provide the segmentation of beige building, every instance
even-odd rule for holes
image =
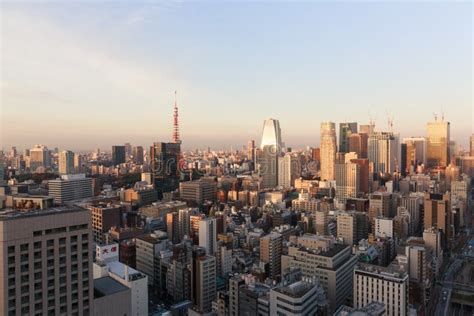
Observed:
[[[337,237],[342,239],[344,244],[352,246],[356,241],[356,217],[348,213],[342,213],[337,216]]]
[[[191,276],[191,295],[194,305],[194,310],[200,313],[206,313],[211,311],[212,307],[212,302],[216,297],[216,258],[213,256],[209,256],[205,254],[205,249],[199,248],[193,251],[193,256]]]
[[[86,209],[60,207],[41,210],[29,210],[25,211],[7,210],[0,212],[0,278],[0,315],[45,315],[49,314],[58,315],[90,315],[93,295],[92,272],[92,254],[90,250],[92,242],[89,213]]]
[[[390,316],[404,316],[408,314],[408,305],[409,277],[407,271],[403,270],[399,267],[395,265],[391,265],[387,267],[383,267],[374,265],[360,263],[354,271],[354,280],[353,289],[354,297],[353,302],[355,308],[362,308],[373,302],[379,302],[384,304],[386,309],[385,315]]]
[[[337,148],[335,127],[335,123],[331,122],[322,122],[320,129],[320,141],[321,175],[321,180],[335,180],[335,165]]]
[[[75,173],[74,162],[74,154],[73,152],[68,150],[69,151],[62,151],[59,155],[59,173],[62,174],[70,174]]]
[[[290,267],[300,268],[304,277],[313,277],[317,279],[323,287],[327,295],[329,312],[331,313],[335,311],[337,307],[343,304],[350,299],[352,292],[352,271],[357,262],[357,257],[352,255],[350,246],[343,245],[335,242],[333,238],[311,235],[306,235],[302,237],[295,237],[296,241],[292,238],[292,243],[288,248],[288,255],[281,255],[281,267],[283,272]]]
[[[185,201],[191,201],[197,204],[201,204],[207,200],[214,201],[216,198],[217,190],[217,186],[216,182],[211,180],[205,179],[200,179],[200,180],[181,182],[179,186],[180,198]]]

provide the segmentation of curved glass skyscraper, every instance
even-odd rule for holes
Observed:
[[[260,148],[263,150],[264,146],[273,145],[277,145],[278,151],[281,151],[282,142],[281,137],[281,131],[279,123],[279,121],[275,119],[268,119],[264,121],[261,144]]]

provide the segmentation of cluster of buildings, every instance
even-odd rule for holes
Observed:
[[[401,139],[394,131],[378,131],[373,124],[341,123],[323,122],[320,129],[320,147],[295,150],[284,146],[279,120],[265,120],[260,147],[252,140],[240,150],[182,152],[178,129],[174,131],[172,143],[153,143],[149,150],[128,144],[113,146],[112,151],[77,154],[70,151],[50,151],[44,146],[36,146],[20,155],[15,148],[1,156],[0,181],[0,288],[0,315],[33,315],[56,314],[79,315],[325,315],[402,315],[429,314],[438,297],[436,280],[442,280],[449,250],[458,246],[466,227],[472,225],[472,178],[474,174],[474,135],[469,153],[462,152],[450,139],[450,123],[443,120],[428,123],[426,136]],[[49,173],[54,177],[34,178]]]

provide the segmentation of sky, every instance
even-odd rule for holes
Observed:
[[[268,118],[279,119],[284,143],[294,148],[319,145],[319,123],[353,121],[366,125],[371,117],[379,130],[388,130],[387,118],[392,117],[394,131],[404,136],[426,136],[426,122],[432,120],[435,113],[451,122],[451,137],[466,147],[473,128],[473,6],[471,2],[410,1],[398,2],[318,1],[306,2],[234,1],[180,2],[158,1],[134,2],[102,1],[58,1],[0,2],[0,148],[28,148],[36,144],[74,150],[109,149],[112,144],[130,143],[148,147],[153,141],[171,141],[174,91],[178,91],[181,136],[184,148],[238,148],[254,138],[259,144],[264,120]]]

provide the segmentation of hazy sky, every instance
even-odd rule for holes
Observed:
[[[185,148],[239,146],[253,138],[259,143],[264,119],[271,117],[279,119],[285,144],[295,147],[319,144],[319,126],[322,121],[355,121],[367,123],[371,115],[380,130],[387,129],[387,114],[394,117],[394,130],[404,136],[425,136],[426,122],[433,119],[433,112],[444,112],[452,127],[452,137],[465,145],[473,127],[473,5],[469,2],[353,2],[272,3],[268,2],[192,2],[176,3],[164,2],[120,3],[112,1],[63,3],[53,2],[1,2],[1,127],[0,147],[29,147],[37,143],[73,150],[89,149],[127,142],[147,146],[154,141],[171,140],[173,93],[177,89],[180,107],[181,136]]]

